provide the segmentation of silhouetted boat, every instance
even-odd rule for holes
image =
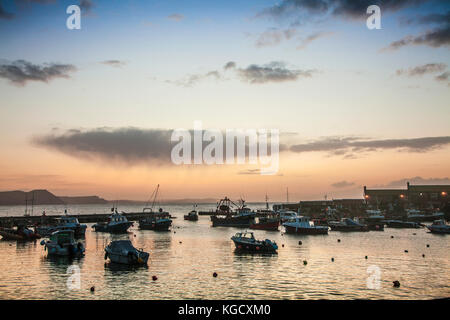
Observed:
[[[252,212],[243,212],[236,214],[232,215],[220,216],[211,216],[212,226],[215,227],[229,227],[248,228],[252,224],[255,222],[255,216],[256,214]]]
[[[77,218],[67,215],[67,211],[65,211],[65,215],[55,220],[55,223],[50,225],[42,225],[35,227],[38,233],[43,236],[49,236],[54,232],[60,230],[74,230],[74,237],[83,237],[87,228],[86,224],[80,224]]]
[[[278,231],[279,227],[280,221],[278,217],[259,217],[256,223],[251,223],[249,227],[250,229],[263,230],[274,231]]]
[[[79,256],[84,254],[85,248],[81,242],[76,243],[74,236],[74,231],[70,230],[60,230],[55,232],[51,235],[48,241],[42,240],[40,244],[44,246],[44,250],[47,250],[49,255],[64,256]]]
[[[410,221],[392,220],[386,220],[385,222],[387,227],[392,228],[420,228],[421,226],[419,223]]]
[[[159,183],[152,195],[154,195],[151,207],[148,207],[148,203],[143,209],[143,213],[149,214],[144,218],[139,220],[139,228],[145,230],[168,231],[171,225],[172,225],[172,221],[169,213],[165,211],[161,208],[159,208],[158,212],[154,212],[153,209],[154,208],[159,189]]]
[[[118,240],[116,241],[112,241],[105,249],[105,261],[108,257],[111,262],[123,264],[134,265],[146,265],[148,261],[149,257],[149,253],[145,252],[141,249],[136,249],[132,244],[130,240]]]
[[[262,253],[275,253],[278,248],[276,242],[268,239],[264,240],[265,241],[256,240],[254,236],[253,232],[240,232],[231,237],[231,239],[234,243],[237,251],[242,251]]]
[[[344,218],[340,220],[342,221],[335,221],[329,222],[329,225],[332,231],[351,232],[358,232],[369,231],[369,230],[368,226],[357,222],[349,218]]]
[[[97,232],[122,233],[126,233],[129,228],[133,225],[133,222],[128,221],[126,217],[118,213],[117,211],[118,210],[113,208],[114,213],[109,217],[107,222],[100,222],[93,225],[92,228]]]
[[[2,236],[2,240],[23,241],[34,241],[37,239],[41,238],[40,234],[24,226],[20,226],[16,228],[0,228],[0,236]]]
[[[426,227],[430,230],[430,232],[440,234],[450,234],[450,225],[446,224],[444,220],[442,219],[440,220],[438,220],[434,221],[432,225]]]
[[[193,221],[197,221],[198,219],[198,214],[196,210],[195,211],[195,207],[194,205],[194,210],[190,211],[187,215],[184,215],[184,220]]]

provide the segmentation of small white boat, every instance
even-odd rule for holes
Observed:
[[[432,225],[426,227],[431,231],[429,232],[440,234],[450,234],[450,225],[446,224],[444,220],[442,219],[440,220],[435,220]]]
[[[324,226],[315,226],[313,222],[307,217],[303,216],[300,216],[284,223],[283,224],[287,233],[304,234],[312,234],[310,235],[319,234],[328,234],[328,227]]]
[[[82,243],[80,242],[77,243],[74,238],[74,230],[60,230],[53,232],[48,241],[42,240],[40,244],[44,246],[44,250],[47,250],[49,255],[64,256],[79,256],[84,255],[85,249]]]
[[[105,249],[105,261],[108,257],[111,262],[123,264],[134,265],[146,265],[149,258],[149,253],[145,252],[141,249],[139,250],[135,248],[132,244],[130,240],[118,240],[116,241],[112,241]]]

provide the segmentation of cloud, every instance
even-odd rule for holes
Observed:
[[[355,182],[348,182],[344,180],[342,181],[341,181],[331,184],[332,187],[337,188],[347,188],[355,185]]]
[[[175,85],[186,87],[191,87],[199,82],[208,79],[222,80],[222,75],[217,71],[209,71],[209,72],[201,74],[192,74],[182,79],[172,81],[169,80],[165,82],[176,84]]]
[[[303,39],[301,44],[296,48],[299,49],[303,49],[307,47],[310,43],[320,38],[328,36],[334,34],[331,32],[316,32]]]
[[[236,68],[236,63],[232,61],[228,62],[227,62],[224,67],[224,70],[232,69]]]
[[[75,71],[76,67],[74,65],[66,64],[43,64],[42,66],[33,64],[24,60],[18,60],[8,64],[0,64],[0,78],[9,79],[13,84],[20,85],[25,85],[27,81],[36,81],[47,82],[50,80],[57,78],[70,78],[69,74]]]
[[[79,6],[83,15],[89,15],[92,11],[92,10],[95,6],[95,4],[90,0],[80,0],[80,2]]]
[[[278,82],[295,81],[299,79],[297,78],[303,77],[307,78],[311,77],[315,70],[302,70],[288,69],[284,62],[277,62],[275,61],[265,65],[258,65],[254,64],[250,65],[246,68],[237,69],[238,74],[242,80],[248,82],[252,84],[259,84],[271,82]]]
[[[396,150],[410,152],[420,152],[433,150],[445,147],[450,143],[450,136],[441,136],[437,137],[426,137],[406,139],[392,139],[376,140],[364,139],[357,137],[327,137],[314,141],[302,144],[291,145],[289,148],[290,151],[298,153],[309,152],[327,152],[331,155],[349,155],[353,156],[357,153],[367,152],[371,152],[379,150]]]
[[[393,42],[386,47],[380,50],[383,51],[392,51],[397,50],[405,46],[414,45],[426,45],[431,47],[436,48],[443,46],[450,46],[450,23],[447,26],[436,28],[417,36],[407,36],[399,40]]]
[[[284,40],[288,40],[292,38],[296,33],[296,29],[291,28],[283,30],[281,30],[276,28],[272,28],[268,30],[259,35],[258,39],[256,41],[255,45],[258,47],[274,46],[277,45]]]
[[[2,19],[9,20],[14,18],[14,14],[12,13],[6,12],[1,3],[0,4],[0,19]]]
[[[414,67],[415,68],[410,68],[407,70],[402,69],[398,69],[396,72],[397,75],[406,75],[411,77],[416,76],[421,76],[425,74],[431,73],[435,73],[444,71],[447,67],[447,65],[443,63],[431,63],[423,65]]]
[[[171,139],[172,130],[149,129],[130,128],[113,129],[109,128],[99,128],[85,131],[79,130],[69,130],[61,134],[55,133],[36,137],[31,140],[34,145],[58,151],[71,156],[82,159],[94,159],[101,160],[108,163],[130,164],[143,163],[155,163],[170,162],[171,144]]]
[[[126,63],[125,61],[117,60],[105,60],[100,63],[114,67],[121,67],[125,65]]]
[[[176,13],[169,15],[167,18],[171,20],[178,21],[180,21],[184,19],[184,16],[181,14]]]
[[[404,17],[400,19],[400,23],[403,25],[410,25],[415,24],[413,25],[428,24],[442,24],[449,23],[450,21],[450,10],[445,13],[433,13],[425,15],[410,17],[409,18],[405,17]]]
[[[405,178],[389,182],[388,184],[383,187],[405,187],[408,181],[409,183],[413,185],[442,185],[442,184],[446,185],[450,185],[450,180],[448,177],[440,178],[423,178],[419,176],[415,176],[417,177]]]
[[[420,4],[427,1],[427,0],[347,0],[282,0],[276,5],[266,8],[260,12],[257,16],[267,16],[278,19],[283,18],[301,18],[306,19],[312,16],[332,16],[356,19],[366,19],[367,15],[366,11],[369,6],[374,4],[380,6],[384,12],[395,11]]]
[[[445,72],[435,77],[436,80],[441,81],[445,81],[449,80],[450,74],[450,72],[448,71]]]

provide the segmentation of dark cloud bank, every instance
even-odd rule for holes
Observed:
[[[69,78],[72,72],[76,71],[76,67],[74,65],[66,64],[47,64],[39,65],[33,64],[24,60],[18,60],[13,62],[4,64],[0,64],[0,77],[8,80],[12,83],[18,85],[25,85],[29,81],[34,81],[47,82],[56,78]]]
[[[100,128],[89,130],[71,130],[61,133],[55,133],[36,137],[31,141],[37,146],[61,152],[74,157],[86,159],[98,159],[108,162],[119,162],[127,164],[146,163],[171,163],[170,156],[173,145],[178,143],[169,141],[173,130],[129,128],[120,128],[116,129],[106,128]],[[421,152],[444,148],[450,144],[450,136],[443,136],[439,137],[425,137],[409,139],[393,139],[373,140],[354,137],[328,137],[302,144],[296,144],[288,146],[281,144],[280,151],[297,153],[312,152],[323,152],[333,155],[346,155],[385,150],[396,150],[404,152]]]

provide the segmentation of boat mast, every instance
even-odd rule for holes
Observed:
[[[152,204],[152,208],[151,206],[152,210],[153,210],[155,203],[159,188],[159,184],[158,184],[156,189]]]

